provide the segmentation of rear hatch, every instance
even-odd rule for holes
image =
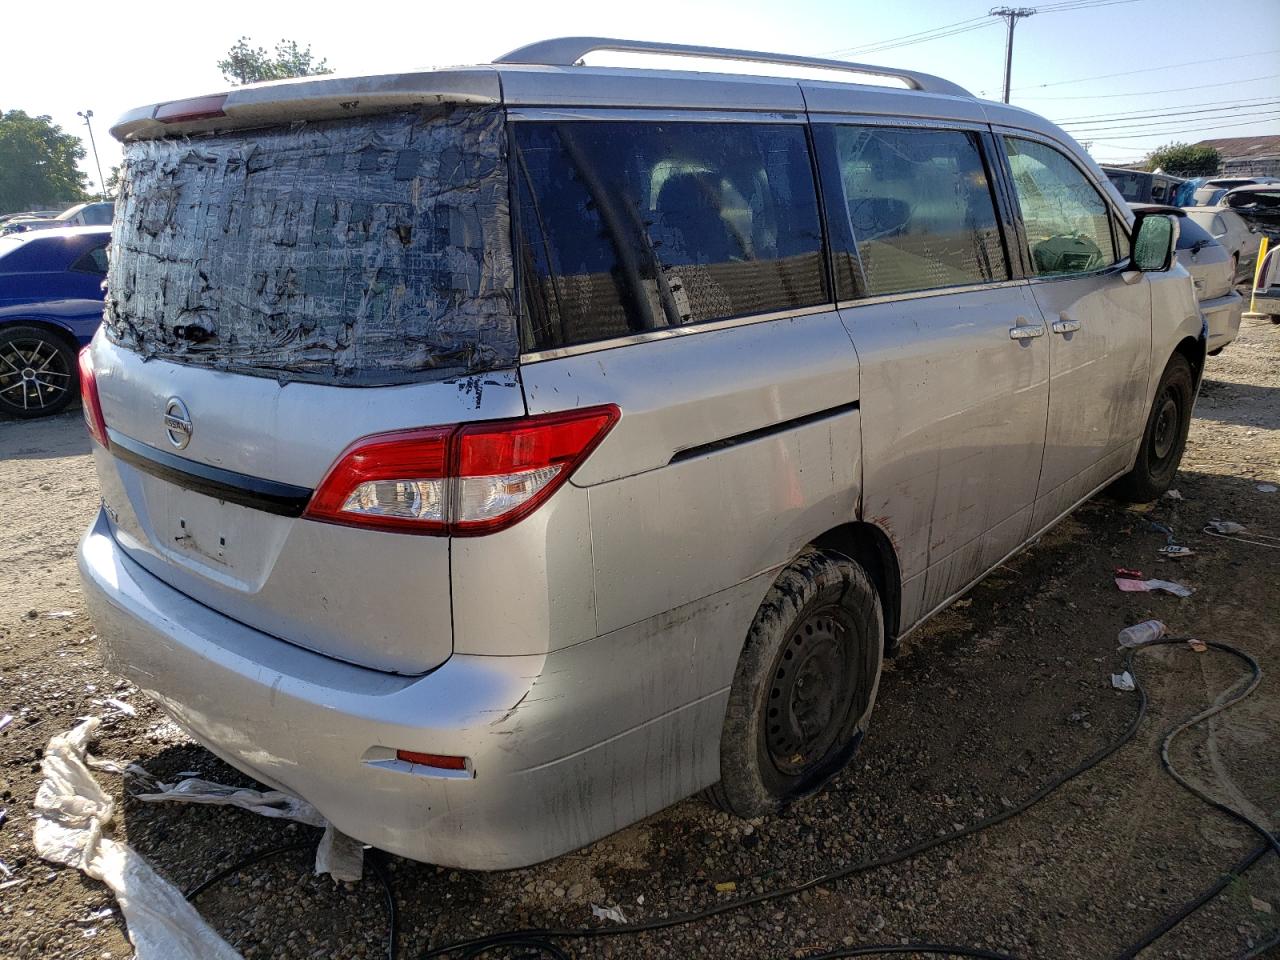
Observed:
[[[425,673],[452,653],[448,539],[322,522],[299,515],[342,452],[361,436],[409,428],[520,416],[525,410],[517,376],[503,119],[497,106],[438,105],[128,142],[113,234],[106,317],[90,355],[111,447],[98,452],[104,499],[120,546],[155,576],[202,603],[277,637],[353,663],[403,673]]]

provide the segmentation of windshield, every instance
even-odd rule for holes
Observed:
[[[349,118],[178,140],[140,141],[128,144],[117,205],[104,323],[109,338],[146,356],[290,380],[368,384],[442,378],[513,366],[518,353],[509,226],[505,132],[501,110],[457,107]]]

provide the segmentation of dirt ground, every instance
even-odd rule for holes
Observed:
[[[1280,535],[1280,493],[1261,492],[1260,483],[1280,484],[1280,327],[1246,323],[1239,341],[1210,363],[1174,499],[1164,499],[1147,515],[1099,497],[912,637],[886,674],[870,736],[851,768],[830,789],[777,817],[747,825],[692,799],[572,855],[527,870],[475,875],[387,858],[400,914],[401,958],[460,937],[516,927],[596,925],[589,904],[620,905],[630,920],[651,919],[782,885],[902,847],[1001,811],[1119,734],[1135,714],[1137,695],[1112,689],[1118,629],[1149,617],[1162,618],[1175,633],[1236,644],[1256,655],[1266,673],[1261,689],[1244,704],[1184,736],[1173,759],[1210,789],[1275,828],[1280,825],[1280,551],[1203,535],[1210,518],[1231,518],[1258,532]],[[1137,667],[1151,695],[1151,710],[1133,743],[1014,820],[914,858],[792,897],[657,933],[564,943],[578,957],[802,957],[852,944],[932,940],[1001,949],[1021,957],[1085,960],[1114,956],[1256,846],[1254,835],[1179,789],[1159,767],[1159,742],[1169,726],[1219,697],[1245,674],[1238,663],[1211,651],[1164,648],[1140,653]],[[35,857],[28,818],[44,744],[86,714],[105,716],[96,755],[139,762],[162,778],[192,770],[222,782],[249,782],[184,737],[130,686],[102,671],[77,581],[73,546],[98,505],[88,440],[76,411],[43,422],[0,422],[0,714],[16,718],[0,735],[0,863],[0,957],[121,958],[131,954],[121,917],[105,887]],[[242,871],[200,899],[203,915],[248,957],[373,957],[385,952],[386,918],[381,889],[371,878],[349,885],[310,875],[310,852],[302,851]],[[115,830],[184,889],[254,851],[315,832],[223,808],[149,806],[127,798]],[[1202,960],[1240,956],[1280,928],[1280,865],[1269,855],[1142,956]],[[1193,597],[1118,592],[1112,580],[1118,566],[1193,586]],[[1197,554],[1176,562],[1156,558],[1164,539],[1146,519],[1167,523]],[[136,717],[102,704],[109,696],[135,705]],[[99,777],[119,797],[126,791],[118,776]]]

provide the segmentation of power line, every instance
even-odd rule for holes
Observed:
[[[1225,81],[1209,84],[1198,84],[1181,88],[1162,88],[1158,90],[1138,91],[1126,93],[1096,94],[1088,94],[1064,96],[1021,96],[1019,100],[1085,100],[1118,98],[1144,96],[1152,96],[1191,90],[1199,90],[1227,86],[1235,86],[1240,84],[1278,78],[1280,74],[1272,74],[1236,80]]]
[[[1203,115],[1227,113],[1247,117],[1251,114],[1242,112],[1236,114],[1232,112],[1279,105],[1280,100],[1271,99],[1248,103],[1241,103],[1228,106],[1196,110],[1184,110],[1099,119],[1084,118],[1073,120],[1057,120],[1060,126],[1086,129],[1110,126],[1134,126],[1134,121],[1153,120],[1171,117],[1185,118],[1192,117],[1194,122],[1217,118]],[[1166,125],[1175,121],[1164,120],[1155,125]]]
[[[1225,121],[1233,121],[1238,118],[1260,117],[1279,112],[1274,105],[1255,112],[1241,112],[1226,116],[1208,116],[1195,118],[1181,123],[1168,119],[1137,123],[1127,123],[1115,125],[1067,125],[1067,130],[1085,133],[1101,133],[1105,135],[1115,132],[1124,132],[1149,128],[1179,126],[1206,122]]]
[[[1084,82],[1101,79],[1106,79],[1143,73],[1156,72],[1180,67],[1210,63],[1219,63],[1223,61],[1266,56],[1273,54],[1280,53],[1280,49],[1257,52],[1178,63],[1156,67],[1144,68],[1137,70],[1046,83],[1018,89],[1038,89]]]
[[[993,25],[988,16],[985,16],[903,36],[858,46],[827,51],[827,55],[847,55],[854,56],[885,51],[963,33]]]
[[[1215,101],[1185,104],[1179,110],[1168,113],[1145,114],[1140,111],[1129,111],[1117,113],[1082,115],[1057,119],[1058,124],[1093,120],[1102,121],[1114,119],[1142,119],[1148,116],[1162,116],[1209,112],[1205,110],[1191,110],[1186,108],[1204,107],[1216,110],[1224,110],[1254,106],[1267,102],[1274,102],[1265,97],[1247,99],[1230,105],[1221,101]]]
[[[825,51],[825,55],[862,55],[881,52],[952,36],[991,26],[993,22],[988,15],[963,20],[929,29],[869,43]],[[1044,4],[1032,9],[1037,13],[1053,13],[1092,9],[1092,8],[1140,2],[1140,0],[1065,0],[1065,2]]]
[[[1176,136],[1212,130],[1243,127],[1256,127],[1258,123],[1267,120],[1280,119],[1280,111],[1269,117],[1261,118],[1235,123],[1227,123],[1210,126],[1163,130],[1152,130],[1141,133],[1113,136],[1114,140],[1150,139],[1168,136]],[[1103,135],[1112,136],[1112,131],[1105,131]],[[1081,134],[1082,138],[1089,139],[1088,134]]]

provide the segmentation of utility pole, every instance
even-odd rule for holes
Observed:
[[[84,111],[77,111],[77,115],[83,119],[88,129],[92,149],[97,170],[99,176],[100,194],[104,200],[106,197],[106,187],[102,172],[91,124],[91,119],[94,115],[92,109]]]
[[[1005,19],[1007,23],[1007,35],[1004,80],[1003,95],[1003,102],[1010,103],[1010,89],[1014,30],[1016,23],[1019,19],[1030,17],[1038,12],[1035,8],[1022,7],[1018,8],[1006,7],[1000,7],[989,10],[989,16],[997,16]]]

